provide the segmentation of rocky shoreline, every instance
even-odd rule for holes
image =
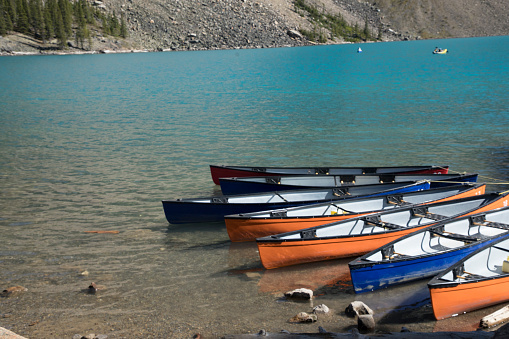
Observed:
[[[44,42],[16,33],[0,37],[0,55],[69,54],[116,53],[158,51],[179,51],[307,46],[317,44],[301,34],[302,30],[319,31],[327,40],[323,44],[335,44],[346,43],[343,39],[334,35],[314,20],[309,13],[298,9],[293,0],[202,0],[198,3],[188,0],[165,2],[161,0],[114,0],[104,1],[94,0],[93,5],[108,13],[124,13],[128,28],[128,37],[124,39],[102,35],[98,30],[92,32],[92,46],[85,50],[79,48],[73,40],[69,40],[65,50],[58,49],[56,41]],[[451,0],[446,3],[436,0],[417,0],[405,6],[396,4],[389,0],[361,2],[357,0],[305,0],[308,5],[327,15],[339,15],[352,26],[363,27],[367,24],[372,35],[379,41],[388,41],[445,38],[502,35],[509,34],[509,6],[505,0],[486,0],[480,4],[475,0]]]

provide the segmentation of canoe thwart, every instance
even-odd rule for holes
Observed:
[[[467,242],[475,242],[480,240],[481,238],[480,236],[478,237],[471,235],[463,235],[454,233],[444,232],[439,229],[437,230],[432,230],[429,232],[433,234],[433,235],[442,237],[450,239],[462,241]]]
[[[507,230],[509,230],[509,224],[508,224],[486,220],[486,214],[479,214],[481,215],[477,215],[470,217],[470,220],[471,224],[478,226],[483,226],[497,228]]]

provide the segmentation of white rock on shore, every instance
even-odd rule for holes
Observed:
[[[4,328],[0,327],[0,338],[5,339],[26,339],[25,337],[18,335],[15,333]]]

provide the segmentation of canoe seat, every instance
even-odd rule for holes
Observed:
[[[345,209],[333,203],[331,205],[337,208],[337,209],[342,211],[344,215],[345,214],[354,214],[355,212],[348,210]]]
[[[350,195],[349,191],[348,193],[348,188],[346,185],[345,187],[337,188],[337,187],[332,189],[332,192],[334,196],[341,197],[348,195]]]
[[[330,171],[330,169],[328,168],[315,168],[315,174],[318,175],[328,175]]]
[[[369,215],[362,218],[366,224],[389,229],[401,229],[406,228],[399,225],[387,222],[385,222],[381,220],[379,215],[373,215],[371,216]]]
[[[382,183],[386,183],[395,182],[395,177],[397,177],[393,174],[382,174],[380,175],[379,176],[379,182]]]
[[[403,200],[403,196],[401,195],[387,195],[386,198],[387,203],[398,206],[412,205],[408,202]]]
[[[273,218],[283,218],[287,217],[287,211],[271,211],[270,213],[270,217]]]
[[[485,278],[485,276],[478,274],[465,271],[465,267],[464,264],[454,268],[452,271],[454,280],[458,279],[469,280],[473,280]]]
[[[416,217],[431,219],[437,221],[438,221],[450,218],[449,217],[429,212],[427,206],[420,206],[412,208],[412,215]]]
[[[281,177],[274,176],[270,176],[265,178],[265,182],[271,184],[281,184]]]
[[[317,237],[315,228],[311,230],[304,230],[300,232],[300,237],[303,239],[310,239],[315,238]]]
[[[211,203],[228,203],[228,198],[223,196],[219,197],[212,197],[211,199]]]
[[[354,184],[355,182],[356,176],[354,175],[340,175],[340,184]]]

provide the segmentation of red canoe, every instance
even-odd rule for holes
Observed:
[[[348,175],[371,174],[389,173],[410,174],[447,174],[449,166],[434,166],[430,165],[422,166],[377,167],[261,167],[239,166],[224,166],[210,165],[210,169],[213,182],[219,186],[219,178],[234,177],[269,176],[294,175]]]

